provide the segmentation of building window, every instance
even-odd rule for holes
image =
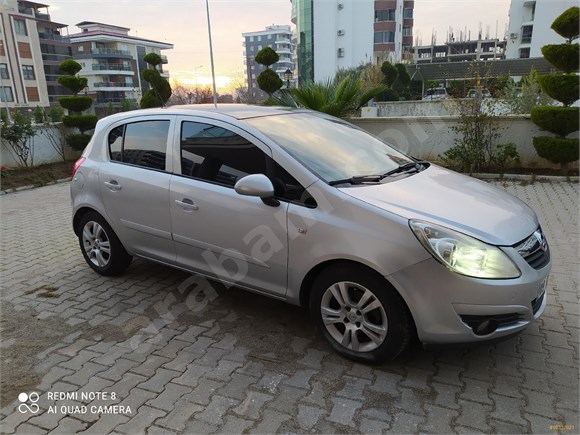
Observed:
[[[375,44],[379,44],[382,43],[383,33],[384,32],[374,32],[374,42]]]
[[[413,19],[413,9],[411,8],[405,8],[403,11],[403,18],[406,19]]]
[[[530,56],[530,48],[528,47],[526,48],[520,48],[519,53],[519,58],[529,58]]]
[[[254,42],[254,37],[252,36],[250,36],[249,39],[250,42]]]
[[[272,39],[272,35],[270,33],[268,36],[268,40],[271,40]]]
[[[29,102],[33,102],[32,101],[36,102],[40,101],[39,91],[37,87],[26,87],[27,98]]]
[[[257,41],[260,42],[261,42],[262,38],[260,34],[257,38]]]
[[[12,90],[12,88],[7,86],[3,86],[1,87],[0,88],[0,101],[3,102],[13,102],[14,100]]]
[[[411,44],[403,44],[403,52],[406,53],[411,52],[411,48],[412,50]]]
[[[8,71],[7,64],[0,64],[0,75],[1,79],[10,79]]]
[[[34,71],[34,67],[29,65],[23,65],[22,68],[23,78],[26,80],[36,80]]]
[[[395,32],[393,31],[387,31],[383,32],[375,32],[374,35],[374,42],[375,44],[388,43],[394,43],[395,41]]]
[[[395,21],[395,9],[384,9],[380,10],[375,10],[375,22],[390,21]]]
[[[522,33],[521,42],[522,44],[531,43],[532,40],[533,26],[523,26],[522,29]]]
[[[262,50],[263,46],[262,48],[262,45],[258,45],[258,50]]]
[[[28,36],[27,31],[27,29],[25,20],[15,18],[14,21],[14,25],[15,33],[19,35]]]
[[[412,36],[412,27],[410,26],[404,26],[403,29],[403,33],[402,31],[403,36]]]

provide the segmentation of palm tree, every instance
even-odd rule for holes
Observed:
[[[341,118],[346,118],[357,112],[363,105],[386,89],[383,85],[366,88],[360,78],[348,76],[336,84],[332,79],[325,82],[309,82],[298,88],[293,88],[276,96],[269,98],[264,104],[280,106],[311,109]]]

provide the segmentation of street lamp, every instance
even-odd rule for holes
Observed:
[[[284,77],[286,81],[287,86],[286,86],[289,91],[290,87],[290,81],[291,81],[293,77],[293,73],[289,68],[285,71],[284,76]]]

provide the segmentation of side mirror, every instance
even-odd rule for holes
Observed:
[[[237,181],[234,187],[234,190],[241,195],[259,197],[263,199],[272,197],[274,194],[274,188],[272,183],[269,178],[262,174],[252,174],[244,177]]]

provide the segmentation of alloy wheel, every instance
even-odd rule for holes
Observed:
[[[111,248],[109,239],[103,227],[94,221],[89,221],[84,226],[82,234],[83,247],[88,258],[94,265],[102,268],[107,266],[111,257]]]

